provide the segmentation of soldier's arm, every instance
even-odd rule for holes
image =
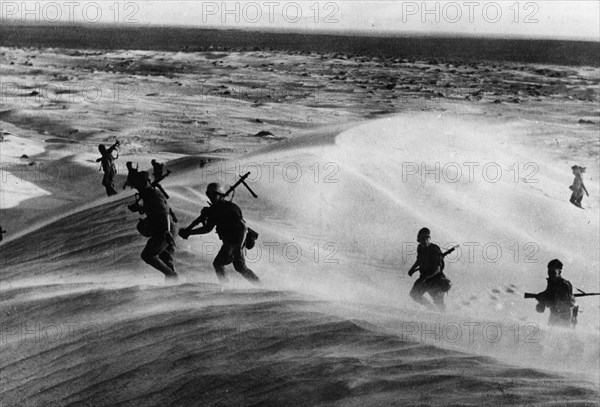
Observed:
[[[206,234],[210,232],[214,229],[215,225],[208,222],[206,224],[198,228],[187,231],[188,235],[195,235]]]
[[[410,276],[411,276],[420,268],[421,262],[421,257],[422,256],[418,255],[416,260],[412,267],[409,269],[408,274]]]
[[[418,246],[417,249],[417,258],[415,262],[408,272],[409,276],[412,276],[419,268],[421,264],[422,260],[422,252],[420,246]]]
[[[211,215],[212,211],[211,207],[204,207],[201,211],[200,217],[195,220],[191,225],[186,228],[186,233],[189,235],[193,235],[206,234],[212,231],[216,225],[214,219]],[[199,228],[195,228],[199,223],[203,224]]]
[[[549,307],[553,301],[553,300],[554,299],[550,298],[550,295],[546,289],[545,291],[541,292],[536,295],[536,299],[538,302],[538,306]]]
[[[119,146],[119,142],[118,141],[116,142],[107,150],[107,154],[112,154],[113,151],[115,151],[115,149]]]

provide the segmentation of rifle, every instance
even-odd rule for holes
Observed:
[[[248,172],[240,177],[241,178],[226,191],[225,196],[226,197],[236,189],[240,184],[245,186],[254,198],[259,198],[254,192],[247,184],[245,181],[250,175],[252,173]],[[201,223],[203,224],[206,222],[207,214],[208,207],[204,207],[201,211],[200,216],[193,221],[185,230],[189,231]]]
[[[460,248],[460,245],[457,245],[453,247],[446,251],[447,252],[442,253],[442,258],[443,258],[455,251],[459,246]]]
[[[461,245],[456,245],[445,252],[441,254],[443,260],[445,257],[455,251]],[[411,276],[416,272],[419,271],[420,267],[421,266],[417,266],[416,268],[411,271],[413,272],[408,275]],[[440,270],[442,273],[444,268],[445,268],[442,261],[442,265],[440,269]]]
[[[600,293],[587,293],[579,289],[576,289],[580,292],[574,294],[574,297],[597,296],[598,295],[600,295]],[[538,299],[538,295],[540,294],[527,293],[524,293],[524,298],[527,299],[532,299],[530,298]]]
[[[152,187],[158,188],[165,197],[165,198],[170,199],[169,195],[166,192],[160,184],[160,182],[170,175],[171,171],[167,169],[167,172],[154,180],[151,184]]]
[[[241,184],[245,186],[254,198],[258,198],[258,197],[245,181],[250,175],[252,173],[248,172],[244,175],[242,177],[241,175],[239,180],[227,190],[225,196],[227,196],[232,192],[236,189],[235,188]]]
[[[579,306],[574,306],[572,309],[571,325],[572,323],[573,328],[577,325],[578,314],[581,312]],[[600,293],[587,293],[577,288],[576,288],[579,293],[575,293],[573,297],[578,297],[593,296],[600,295]],[[525,299],[529,299],[533,298],[538,299],[538,294],[528,293],[524,293],[524,297]]]

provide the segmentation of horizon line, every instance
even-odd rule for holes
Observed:
[[[378,30],[374,31],[359,29],[297,29],[281,27],[261,27],[243,26],[233,27],[218,25],[209,25],[201,26],[185,24],[170,24],[138,23],[125,25],[121,23],[102,22],[88,23],[79,21],[37,22],[25,22],[13,19],[4,19],[3,26],[19,26],[23,27],[34,26],[50,27],[57,26],[75,26],[92,29],[96,27],[108,27],[124,29],[137,28],[165,28],[199,30],[233,31],[254,32],[268,32],[284,34],[347,36],[382,38],[419,37],[440,38],[455,38],[501,40],[544,41],[563,41],[600,43],[600,38],[579,36],[575,37],[557,36],[553,37],[540,34],[534,34],[526,35],[522,34],[490,33],[482,33],[478,34],[459,32],[433,32]]]

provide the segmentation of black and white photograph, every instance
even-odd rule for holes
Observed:
[[[284,407],[599,406],[600,389],[600,2],[596,0],[405,1],[401,0],[217,0],[0,0],[0,407],[154,407],[263,406]]]

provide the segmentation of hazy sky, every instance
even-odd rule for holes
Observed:
[[[391,32],[452,33],[478,35],[489,34],[561,38],[582,38],[600,41],[600,0],[581,1],[577,0],[526,1],[508,0],[484,1],[315,1],[288,1],[284,0],[246,1],[151,0],[121,1],[106,0],[88,1],[61,0],[57,1],[0,0],[2,19],[14,19],[22,21],[70,21],[96,23],[179,25],[190,25],[204,27],[250,27],[301,30],[345,30],[354,29]]]

